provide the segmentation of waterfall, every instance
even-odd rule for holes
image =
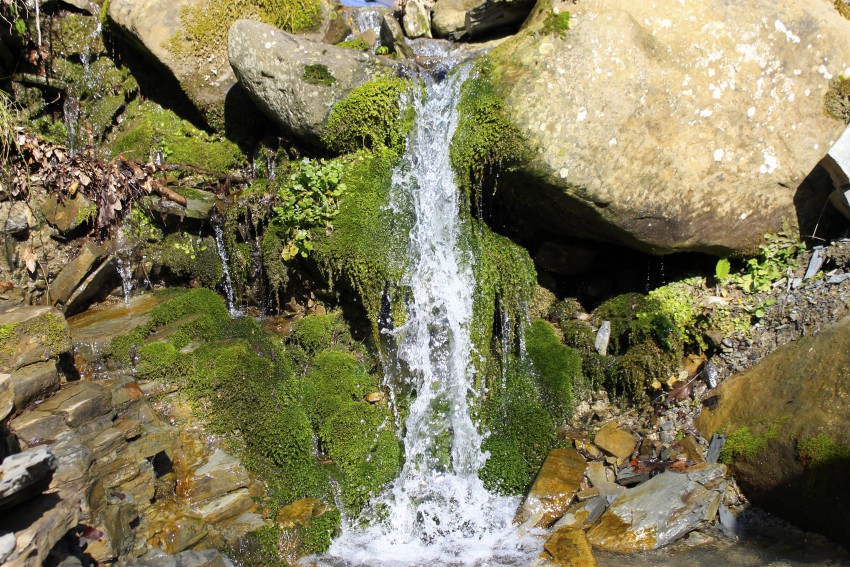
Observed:
[[[480,448],[484,437],[473,419],[467,401],[479,394],[474,387],[473,346],[470,337],[474,289],[473,259],[462,244],[474,229],[459,216],[461,198],[450,166],[449,148],[458,120],[456,106],[461,85],[470,73],[467,65],[441,82],[426,78],[426,89],[414,89],[413,102],[417,117],[401,163],[394,174],[391,203],[394,210],[413,210],[416,222],[410,234],[408,268],[401,284],[410,290],[407,321],[391,331],[396,341],[398,365],[386,371],[387,386],[411,392],[412,399],[404,426],[405,463],[399,477],[369,504],[361,517],[345,523],[342,534],[320,560],[327,565],[407,566],[416,565],[526,565],[536,545],[524,549],[511,523],[519,500],[488,493],[477,473],[488,457]]]
[[[229,259],[223,239],[223,231],[221,225],[216,222],[213,226],[217,250],[221,261],[223,270],[225,291],[229,313],[233,318],[242,314],[235,304],[235,293],[229,268]]]

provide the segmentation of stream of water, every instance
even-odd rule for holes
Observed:
[[[327,565],[409,566],[418,565],[527,565],[539,547],[539,541],[520,541],[512,522],[519,500],[495,495],[486,490],[477,473],[488,457],[481,449],[483,437],[470,414],[467,400],[478,395],[473,386],[471,328],[474,282],[471,256],[459,245],[467,228],[459,218],[460,198],[449,161],[449,148],[458,120],[456,106],[461,85],[470,72],[463,67],[441,82],[426,77],[426,89],[415,89],[412,102],[418,116],[401,163],[393,178],[392,206],[397,210],[413,210],[416,220],[410,235],[408,267],[402,283],[412,291],[406,323],[391,331],[398,346],[398,364],[386,373],[387,386],[414,392],[404,430],[405,463],[399,477],[369,505],[359,518],[346,520],[342,533],[321,561]]]

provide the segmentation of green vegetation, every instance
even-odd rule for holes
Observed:
[[[488,58],[484,57],[477,64],[475,74],[464,83],[458,107],[460,115],[458,125],[450,147],[452,167],[460,186],[472,197],[472,190],[479,190],[490,176],[500,171],[510,171],[525,162],[529,156],[526,140],[517,126],[508,119],[503,99],[496,93],[490,78],[491,68]]]
[[[785,229],[777,234],[769,234],[765,236],[766,243],[760,246],[760,252],[758,256],[747,260],[744,273],[740,275],[735,275],[729,280],[738,285],[745,293],[759,293],[771,291],[774,283],[786,275],[789,269],[797,266],[796,257],[799,252],[804,249],[804,245],[786,223]]]
[[[801,440],[797,445],[797,449],[801,462],[810,467],[816,467],[828,465],[837,462],[850,460],[850,446],[837,444],[832,438],[825,434],[821,433],[815,437]]]
[[[543,33],[547,35],[556,34],[565,37],[569,28],[571,12],[557,12],[553,9],[550,9],[544,20],[542,29]]]
[[[555,422],[541,401],[533,370],[528,363],[511,356],[504,374],[504,382],[495,382],[482,409],[484,429],[490,433],[482,445],[483,449],[490,452],[490,457],[478,473],[487,488],[503,494],[516,495],[523,494],[527,491],[549,450],[555,446]]]
[[[725,464],[732,464],[736,459],[741,458],[751,460],[757,457],[767,446],[768,441],[777,437],[780,431],[778,422],[765,428],[764,433],[760,434],[753,433],[748,426],[741,427],[731,432],[728,436],[720,454],[720,461]]]
[[[127,109],[125,119],[118,128],[109,149],[111,155],[123,154],[136,162],[146,162],[159,152],[167,162],[177,164],[189,164],[209,171],[223,173],[231,169],[240,167],[244,161],[244,156],[236,144],[216,134],[210,134],[198,129],[169,110],[163,108],[150,101],[134,101]]]
[[[346,98],[334,105],[328,120],[324,138],[325,143],[333,150],[341,153],[357,151],[359,149],[375,149],[379,146],[388,147],[400,154],[404,147],[406,137],[412,125],[414,116],[412,109],[403,105],[405,93],[409,92],[413,83],[409,80],[396,77],[382,77],[371,80],[352,90]]]
[[[339,47],[361,51],[370,51],[371,49],[369,45],[362,37],[359,36],[355,38],[338,43],[337,46]]]
[[[826,111],[828,115],[847,124],[850,124],[850,78],[839,76],[831,81],[830,86],[825,96],[824,102]],[[850,13],[850,8],[843,4],[845,13]],[[837,0],[836,5],[840,4],[842,0]],[[845,14],[845,17],[850,17]]]
[[[574,385],[582,381],[581,366],[581,358],[577,351],[561,343],[548,322],[538,319],[533,322],[527,333],[527,353],[534,367],[538,385],[544,405],[557,422],[564,423],[573,413]]]
[[[53,312],[47,311],[38,316],[23,322],[0,325],[0,368],[7,366],[19,354],[18,349],[21,342],[31,337],[34,341],[33,346],[41,350],[46,358],[55,358],[60,354],[71,349],[72,344],[69,331],[64,319],[61,315],[57,316]]]
[[[303,80],[309,84],[318,85],[329,86],[335,83],[336,79],[326,65],[322,64],[312,64],[304,66]]]
[[[223,276],[223,266],[217,250],[213,237],[200,237],[186,233],[179,232],[170,234],[162,243],[153,245],[159,250],[160,261],[176,276],[186,278],[196,277],[202,285],[212,287],[218,284]]]
[[[320,227],[325,233],[331,229],[331,222],[338,212],[338,200],[346,190],[346,185],[342,181],[343,164],[339,161],[311,160],[305,158],[295,166],[287,181],[280,185],[277,196],[278,205],[274,207],[275,216],[272,223],[284,229],[286,239],[281,254],[282,260],[289,260],[298,255],[305,257],[312,248],[313,231]],[[281,234],[279,230],[276,234],[280,238]]]

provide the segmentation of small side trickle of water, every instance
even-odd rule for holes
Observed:
[[[456,105],[460,88],[470,71],[463,67],[441,83],[428,78],[424,92],[414,88],[413,102],[417,117],[402,163],[393,175],[392,210],[413,210],[416,220],[410,235],[408,267],[401,284],[410,290],[412,299],[404,325],[385,331],[395,337],[398,363],[388,367],[385,381],[391,390],[400,388],[414,393],[404,427],[405,464],[398,478],[368,505],[359,519],[347,521],[342,534],[320,560],[325,565],[367,566],[462,565],[526,565],[539,549],[538,541],[521,540],[512,523],[519,500],[488,493],[477,473],[489,457],[481,448],[484,437],[471,416],[468,400],[481,394],[475,389],[473,358],[476,354],[470,336],[475,281],[472,268],[473,258],[460,244],[472,229],[459,217],[460,197],[449,162],[449,148],[458,120]]]
[[[225,292],[229,311],[232,317],[236,317],[242,314],[235,305],[235,293],[229,269],[229,258],[223,240],[223,232],[222,228],[218,223],[213,225],[217,250],[223,267]]]
[[[78,143],[78,127],[80,116],[80,104],[78,99],[70,90],[63,104],[63,116],[67,133],[67,147],[71,156],[75,156],[79,148]]]

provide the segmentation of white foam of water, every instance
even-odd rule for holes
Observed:
[[[229,269],[229,258],[223,240],[223,232],[222,227],[218,224],[213,225],[217,250],[222,264],[224,276],[224,285],[228,308],[231,317],[236,317],[242,314],[235,304],[235,293]]]

